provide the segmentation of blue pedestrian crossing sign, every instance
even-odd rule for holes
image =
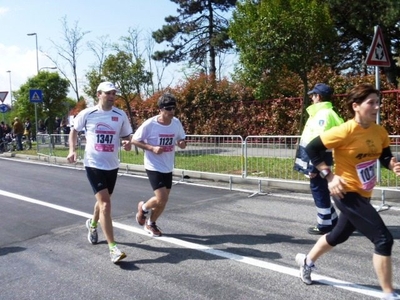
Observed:
[[[43,101],[43,95],[42,90],[38,89],[30,89],[29,92],[29,98],[31,103],[42,103]]]

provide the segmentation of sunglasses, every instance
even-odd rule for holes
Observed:
[[[175,106],[171,106],[169,107],[165,107],[163,108],[167,111],[171,111],[176,109],[176,107]]]
[[[103,92],[107,95],[116,95],[116,92],[114,91],[109,91],[107,92]]]

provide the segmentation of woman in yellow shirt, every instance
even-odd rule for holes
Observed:
[[[328,187],[336,206],[341,212],[337,225],[331,232],[321,237],[308,254],[297,254],[296,261],[300,268],[300,276],[302,281],[307,284],[312,284],[311,272],[317,259],[337,245],[346,241],[356,229],[374,243],[375,247],[373,258],[373,263],[379,282],[383,291],[383,299],[400,299],[399,295],[394,292],[392,281],[392,271],[391,254],[393,243],[393,238],[376,209],[370,203],[370,198],[376,182],[376,163],[378,158],[384,167],[393,171],[396,175],[400,175],[400,164],[392,154],[390,148],[390,141],[387,131],[375,122],[379,107],[379,91],[369,84],[362,84],[353,88],[348,95],[347,105],[354,118],[321,134],[309,143],[305,149],[313,164],[320,172],[320,176],[328,180]],[[329,167],[323,160],[321,154],[327,149],[334,149],[335,173],[332,173]]]

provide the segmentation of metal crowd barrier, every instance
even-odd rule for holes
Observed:
[[[189,172],[201,174],[204,178],[205,174],[219,174],[229,178],[230,182],[235,178],[258,180],[258,191],[253,194],[263,193],[261,186],[261,181],[297,182],[307,183],[309,179],[302,174],[293,170],[294,158],[300,136],[249,136],[244,139],[238,135],[187,135],[187,149],[176,148],[175,168],[182,171],[182,182]],[[58,156],[65,157],[68,153],[68,135],[61,134],[43,135],[39,134],[37,138],[39,155]],[[382,209],[386,208],[385,195],[386,191],[399,191],[399,180],[394,173],[379,167],[377,173],[378,180],[377,189],[382,190]],[[143,165],[143,150],[134,149],[129,152],[121,150],[119,154],[120,162],[127,164],[127,172],[130,165]],[[390,136],[392,153],[399,157],[400,147],[400,136]],[[78,158],[83,159],[84,155],[85,139],[82,134],[78,139]]]

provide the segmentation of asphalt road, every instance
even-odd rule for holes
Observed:
[[[379,299],[381,294],[372,266],[373,245],[364,237],[356,233],[345,243],[323,257],[317,263],[318,270],[313,274],[314,286],[305,286],[298,277],[299,270],[294,261],[297,252],[306,253],[319,237],[307,234],[306,229],[315,221],[315,208],[309,195],[280,190],[249,198],[247,193],[181,183],[173,186],[169,203],[158,223],[165,235],[160,238],[151,238],[135,223],[134,216],[138,202],[151,196],[152,192],[146,177],[122,175],[118,178],[112,208],[116,239],[121,249],[127,253],[127,258],[118,265],[111,264],[107,247],[100,229],[100,244],[92,245],[88,242],[85,221],[92,214],[94,197],[83,170],[78,168],[54,166],[41,163],[1,158],[0,206],[0,299],[97,299],[197,299],[328,299]],[[395,237],[393,256],[395,288],[400,289],[400,248],[399,203],[381,214]]]

